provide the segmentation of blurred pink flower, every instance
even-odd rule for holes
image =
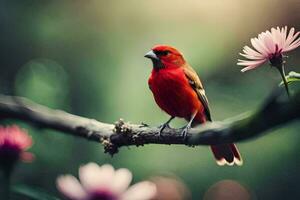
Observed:
[[[243,56],[249,60],[240,60],[239,58],[237,65],[247,66],[240,71],[244,72],[256,68],[263,64],[267,61],[270,61],[271,65],[277,67],[281,67],[283,61],[283,57],[282,53],[288,52],[293,50],[300,46],[300,38],[296,38],[299,36],[300,32],[295,33],[295,29],[291,28],[289,32],[287,30],[287,26],[280,29],[279,27],[270,29],[271,31],[262,32],[257,38],[252,38],[251,41],[253,48],[246,46],[243,49],[243,53],[239,54]]]
[[[26,162],[29,162],[33,160],[33,155],[30,153],[25,151],[32,146],[32,141],[31,137],[27,134],[27,132],[21,129],[18,126],[14,125],[6,127],[0,126],[0,166],[3,167],[9,167],[19,160],[19,159]]]
[[[68,199],[75,200],[149,200],[153,198],[156,194],[156,187],[154,183],[147,181],[141,182],[129,187],[132,179],[132,175],[130,171],[126,169],[121,169],[115,170],[112,166],[107,164],[99,166],[95,163],[90,163],[83,166],[79,168],[79,175],[80,183],[73,175],[64,175],[57,178],[57,187],[60,192],[64,194]]]

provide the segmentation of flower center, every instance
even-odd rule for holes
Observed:
[[[283,62],[282,49],[279,49],[277,43],[275,47],[275,52],[269,55],[269,60],[271,65],[277,67],[281,67]]]
[[[89,200],[118,200],[118,198],[111,192],[107,190],[98,190],[100,191],[96,191],[90,196]]]
[[[4,144],[0,145],[0,164],[3,168],[3,166],[13,165],[19,158],[21,151],[20,147],[18,145],[10,143],[11,142],[5,142]]]

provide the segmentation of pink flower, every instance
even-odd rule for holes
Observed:
[[[10,126],[6,127],[0,126],[0,166],[3,167],[9,167],[14,164],[14,163],[20,159],[25,162],[29,162],[33,160],[33,155],[30,153],[25,151],[32,146],[32,141],[31,137],[27,134],[27,132],[19,128],[18,126],[14,125],[15,126]]]
[[[240,71],[244,72],[256,68],[263,64],[269,60],[271,65],[277,67],[281,67],[283,60],[283,53],[291,51],[295,49],[300,46],[300,38],[296,38],[299,36],[300,32],[295,33],[295,29],[293,28],[290,29],[289,34],[287,31],[287,26],[280,29],[279,27],[270,29],[271,31],[262,32],[257,38],[252,38],[251,41],[253,48],[246,46],[243,49],[243,53],[239,54],[243,56],[249,60],[240,60],[239,58],[237,65],[247,66]]]
[[[121,169],[115,170],[112,166],[107,164],[105,165],[99,166],[95,163],[90,163],[83,166],[79,168],[79,175],[80,183],[73,175],[67,175],[61,176],[57,178],[57,187],[60,192],[64,194],[68,199],[75,200],[149,200],[153,198],[156,194],[156,186],[151,182],[146,181],[138,183],[130,187],[129,186],[132,179],[132,175],[130,171],[126,169]]]

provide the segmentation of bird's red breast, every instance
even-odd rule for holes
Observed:
[[[148,82],[150,88],[153,94],[155,100],[159,107],[171,116],[183,118],[189,120],[193,113],[197,112],[198,114],[196,115],[195,122],[201,123],[205,120],[204,111],[204,107],[199,99],[197,94],[191,86],[189,81],[184,72],[182,68],[178,67],[165,67],[165,68],[158,70],[153,69]]]

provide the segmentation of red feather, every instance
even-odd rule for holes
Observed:
[[[199,100],[197,94],[190,85],[188,80],[184,73],[182,68],[169,68],[168,67],[158,70],[153,70],[150,77],[148,82],[154,96],[154,98],[159,107],[167,113],[172,116],[183,118],[189,120],[193,113],[197,112],[195,120],[201,122],[204,109],[203,106]]]

